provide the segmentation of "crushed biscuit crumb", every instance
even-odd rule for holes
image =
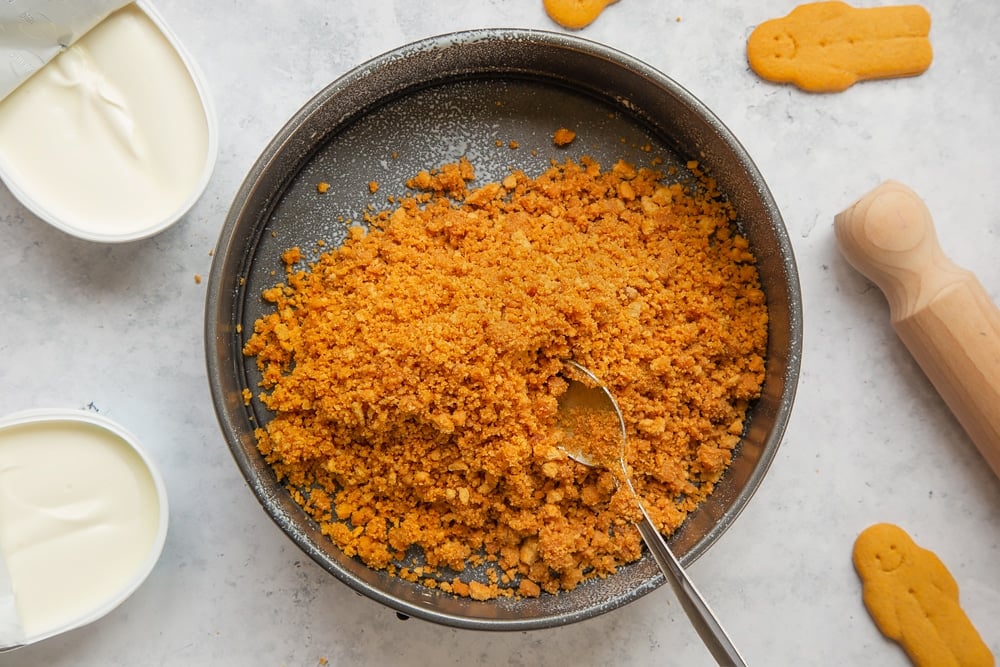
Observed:
[[[417,190],[351,228],[345,240],[304,267],[298,248],[284,252],[285,280],[262,293],[275,309],[258,320],[244,350],[262,372],[260,401],[274,416],[255,432],[259,449],[278,477],[344,553],[377,568],[443,592],[483,599],[537,595],[571,589],[589,577],[606,577],[641,555],[641,539],[628,517],[630,499],[608,471],[577,464],[561,451],[556,404],[567,383],[560,376],[564,359],[573,358],[597,374],[617,398],[628,425],[627,461],[635,487],[657,528],[668,535],[709,495],[730,462],[749,403],[760,395],[769,319],[752,252],[734,224],[735,213],[693,162],[697,186],[666,183],[662,172],[619,162],[606,169],[590,158],[555,164],[534,179],[517,170],[501,181],[470,188],[475,169],[465,160],[416,174],[407,185]],[[466,581],[469,567],[485,568],[485,574]],[[420,552],[419,570],[405,558]]]
[[[558,128],[553,135],[553,141],[554,145],[561,147],[567,146],[575,140],[576,136],[576,132],[573,131],[566,128]]]

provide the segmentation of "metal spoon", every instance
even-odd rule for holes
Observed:
[[[625,463],[626,429],[619,406],[607,388],[587,369],[573,361],[566,361],[563,376],[570,385],[559,401],[559,424],[568,436],[563,445],[564,452],[573,459],[587,466],[607,468],[635,499],[642,517],[636,524],[641,536],[702,640],[719,665],[740,667],[746,664],[702,596],[688,577],[661,534],[651,521],[631,483]]]

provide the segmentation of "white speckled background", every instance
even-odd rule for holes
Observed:
[[[357,595],[312,564],[269,520],[246,488],[219,432],[208,392],[202,342],[202,316],[207,276],[217,235],[236,189],[264,145],[294,111],[329,82],[369,58],[419,38],[462,29],[509,26],[554,29],[538,0],[349,3],[313,0],[220,2],[158,0],[156,7],[202,67],[221,123],[219,164],[203,198],[179,224],[150,240],[106,247],[70,237],[39,221],[0,186],[0,410],[5,413],[32,407],[92,407],[138,434],[160,465],[172,502],[171,527],[163,557],[149,580],[121,607],[91,626],[0,657],[2,665],[259,665],[267,667],[333,665],[709,665],[711,660],[666,586],[615,613],[555,630],[498,634],[452,630],[417,620],[399,621],[392,611]],[[1000,40],[1000,4],[986,0],[925,0],[933,19],[934,65],[918,78],[864,83],[836,95],[811,95],[758,80],[745,65],[744,42],[756,23],[791,11],[795,1],[729,2],[622,0],[579,34],[628,52],[675,78],[710,107],[744,143],[772,189],[795,247],[804,298],[805,342],[799,395],[784,443],[764,484],[734,526],[689,570],[751,665],[908,665],[902,650],[879,635],[862,604],[849,553],[856,533],[875,521],[895,521],[944,560],[961,587],[963,605],[994,653],[1000,653],[1000,485],[893,333],[881,293],[845,263],[834,243],[832,216],[884,179],[899,179],[921,193],[937,222],[940,241],[952,261],[975,272],[995,300],[1000,301],[1000,202],[996,195],[1000,150]]]

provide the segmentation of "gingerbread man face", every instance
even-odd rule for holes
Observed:
[[[862,569],[870,576],[878,576],[882,573],[893,573],[903,566],[906,552],[917,547],[905,532],[893,526],[886,524],[878,539],[859,540],[856,549],[856,559]]]
[[[753,69],[766,78],[779,81],[791,81],[799,64],[796,62],[797,48],[796,39],[786,26],[776,21],[769,21],[760,25],[753,33],[748,48]]]

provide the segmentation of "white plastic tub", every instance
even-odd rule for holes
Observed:
[[[29,211],[63,231],[85,239],[102,242],[130,242],[156,234],[179,220],[202,195],[213,170],[217,154],[217,123],[202,75],[179,41],[148,2],[141,1],[118,7],[78,35],[71,44],[45,48],[60,33],[54,27],[46,33],[35,16],[29,24],[33,33],[27,49],[15,53],[18,63],[33,58],[52,58],[0,98],[0,178]],[[0,34],[0,51],[12,49],[13,31]],[[62,19],[86,26],[89,19],[72,16]]]
[[[108,419],[91,412],[72,410],[31,410],[0,418],[0,652],[35,643],[93,622],[117,607],[145,581],[161,555],[167,532],[169,510],[165,487],[157,468],[132,434]]]

